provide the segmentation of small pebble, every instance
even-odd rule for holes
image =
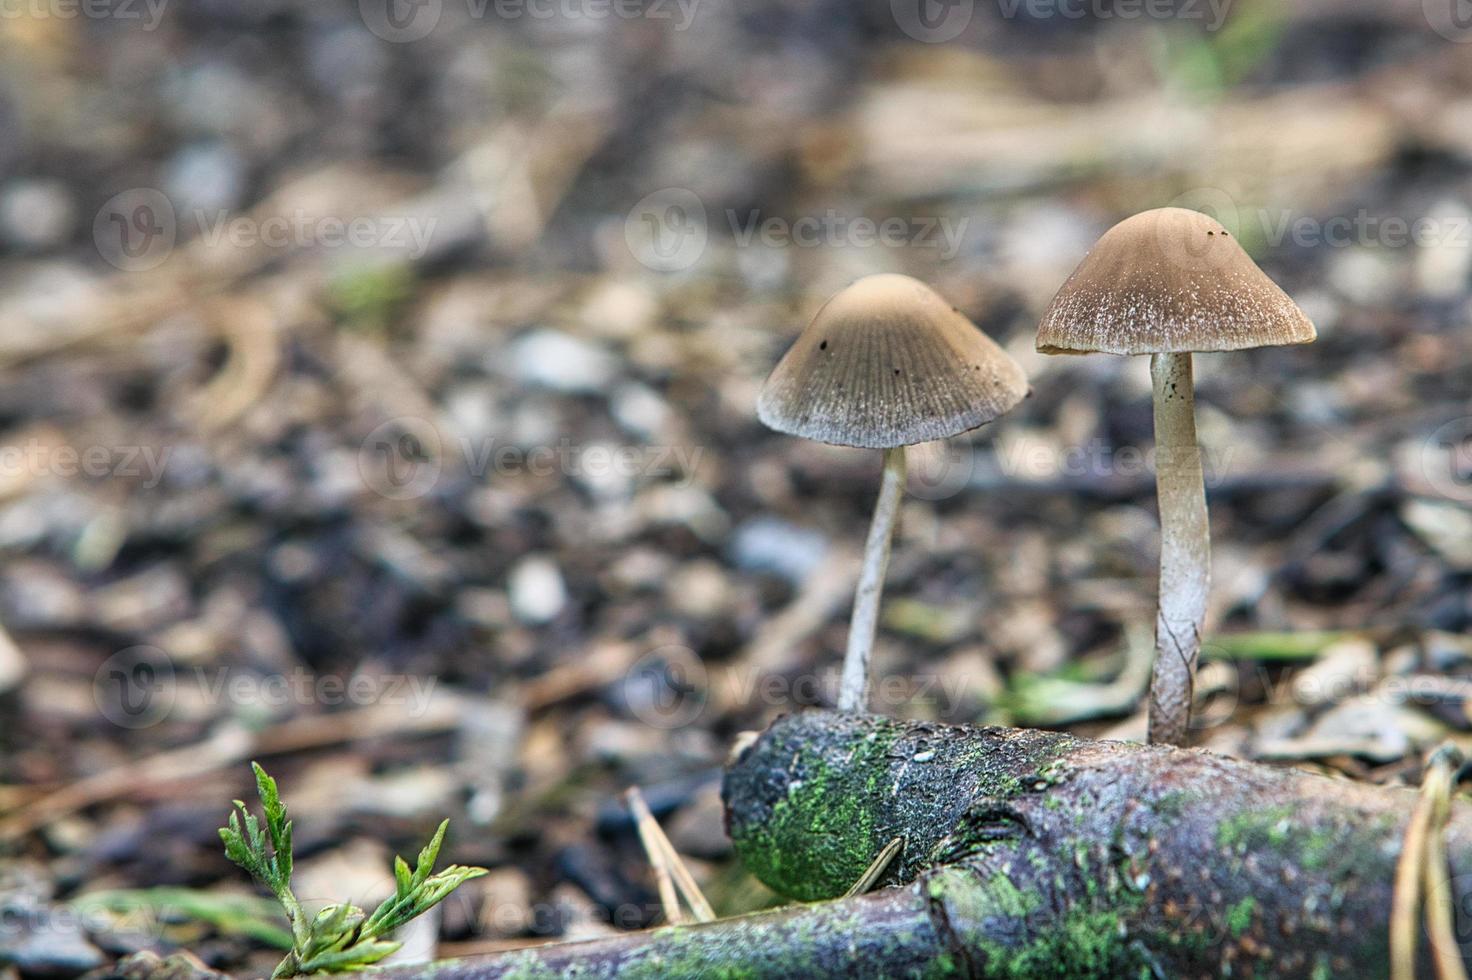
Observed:
[[[552,560],[544,556],[534,555],[521,560],[513,567],[508,580],[511,611],[522,622],[534,625],[547,623],[559,615],[567,600],[567,592],[561,572]]]
[[[65,242],[74,229],[76,218],[76,206],[64,184],[59,181],[41,178],[15,181],[8,185],[0,195],[0,239],[19,248],[38,251],[53,248]]]
[[[216,226],[220,220],[228,221],[231,216],[219,213],[239,207],[245,186],[245,163],[235,151],[223,143],[211,143],[184,148],[170,161],[165,172],[165,188],[184,232],[190,234],[203,231],[197,224],[214,231],[224,231]]]
[[[539,329],[524,335],[511,344],[509,353],[513,373],[524,383],[569,393],[594,393],[604,391],[618,370],[618,361],[603,348],[561,332],[549,329]]]
[[[732,560],[744,571],[773,573],[796,585],[804,581],[824,558],[828,545],[827,539],[820,532],[799,527],[779,519],[768,517],[757,517],[742,523],[737,529],[730,550]]]

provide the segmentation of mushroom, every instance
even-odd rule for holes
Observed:
[[[1201,458],[1195,432],[1192,353],[1306,343],[1316,339],[1313,324],[1283,291],[1267,277],[1221,224],[1204,214],[1178,207],[1142,212],[1115,225],[1097,243],[1057,293],[1042,317],[1036,347],[1049,355],[1103,352],[1124,355],[1151,354],[1161,548],[1155,662],[1151,681],[1148,732],[1149,741],[1184,745],[1189,724],[1195,668],[1203,629],[1209,585],[1209,533]]]
[[[923,283],[901,274],[879,274],[862,278],[830,298],[776,366],[761,390],[756,411],[762,422],[775,430],[830,444],[884,450],[883,475],[855,599],[838,700],[840,711],[867,709],[870,660],[891,539],[905,477],[905,447],[953,436],[987,423],[1013,408],[1030,390],[1021,367],[977,327]]]

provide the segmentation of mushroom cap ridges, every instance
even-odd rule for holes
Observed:
[[[978,328],[924,284],[904,275],[883,274],[864,277],[835,295],[819,311],[768,377],[757,402],[758,418],[775,430],[827,443],[867,448],[890,448],[946,438],[977,427],[1007,412],[1026,396],[1029,387],[1021,366]]]
[[[1107,231],[1060,289],[1041,318],[1036,349],[1045,353],[1102,352],[1120,354],[1221,351],[1311,342],[1317,334],[1307,316],[1260,269],[1222,225],[1205,214],[1180,208],[1163,208],[1135,214]]]

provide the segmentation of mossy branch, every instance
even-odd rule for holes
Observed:
[[[1260,977],[1386,976],[1394,871],[1417,794],[1172,748],[1080,739],[1065,734],[899,722],[868,715],[811,712],[780,719],[732,764],[724,788],[731,836],[746,865],[773,888],[814,902],[752,915],[466,960],[390,968],[373,974],[380,980],[467,980],[577,976],[584,978],[718,976],[985,977],[989,978],[1254,975]],[[1435,899],[1455,913],[1450,935],[1472,936],[1472,807],[1455,802],[1445,829],[1448,894]],[[895,836],[904,842],[876,892],[836,900]],[[1430,969],[1427,939],[1420,935],[1418,965]]]

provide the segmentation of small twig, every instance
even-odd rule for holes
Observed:
[[[271,307],[260,298],[243,295],[200,304],[209,317],[219,323],[221,332],[228,343],[229,355],[222,368],[193,398],[191,414],[202,431],[213,432],[224,428],[256,404],[275,378],[281,359],[277,317]]]
[[[633,814],[638,832],[647,858],[653,870],[665,920],[671,924],[682,924],[684,919],[660,839],[662,833],[639,789],[631,786],[623,795]]]
[[[751,707],[742,700],[750,697],[750,687],[744,682],[747,677],[759,679],[764,675],[781,673],[794,665],[795,654],[851,601],[859,573],[859,554],[855,549],[837,544],[805,580],[792,600],[779,612],[761,624],[752,640],[727,662],[710,666],[710,710],[723,713]]]
[[[663,846],[676,886],[691,909],[696,921],[702,923],[714,921],[717,917],[712,907],[702,892],[688,868],[667,837],[660,830],[659,839]]]
[[[885,872],[903,845],[903,837],[896,837],[883,848],[865,871],[842,897],[849,898],[868,892]]]
[[[1432,769],[1427,778],[1427,791],[1433,798],[1428,824],[1429,829],[1425,858],[1426,924],[1435,970],[1439,980],[1468,980],[1455,934],[1454,923],[1456,905],[1452,891],[1446,842],[1446,827],[1450,814],[1452,795],[1460,775],[1460,753],[1449,744],[1437,750],[1432,759]]]
[[[255,733],[234,724],[225,724],[205,741],[166,751],[81,779],[33,800],[0,817],[0,841],[16,839],[55,820],[93,806],[160,787],[193,781],[256,756],[284,754],[368,738],[431,733],[455,728],[463,712],[457,697],[436,698],[423,713],[405,713],[399,705],[381,704],[348,711],[292,719]]]
[[[1423,779],[1420,795],[1404,834],[1401,852],[1396,867],[1389,927],[1392,980],[1414,980],[1423,884],[1427,890],[1426,921],[1440,978],[1461,977],[1461,955],[1451,931],[1452,904],[1450,900],[1444,830],[1459,754],[1454,746],[1446,745],[1432,753]],[[1457,972],[1449,972],[1454,961]]]
[[[697,922],[710,922],[717,918],[713,909],[696,882],[688,868],[652,815],[644,804],[644,813],[649,814],[649,826],[654,844],[662,850],[665,863],[679,892],[689,906]],[[638,802],[643,805],[641,795]]]

